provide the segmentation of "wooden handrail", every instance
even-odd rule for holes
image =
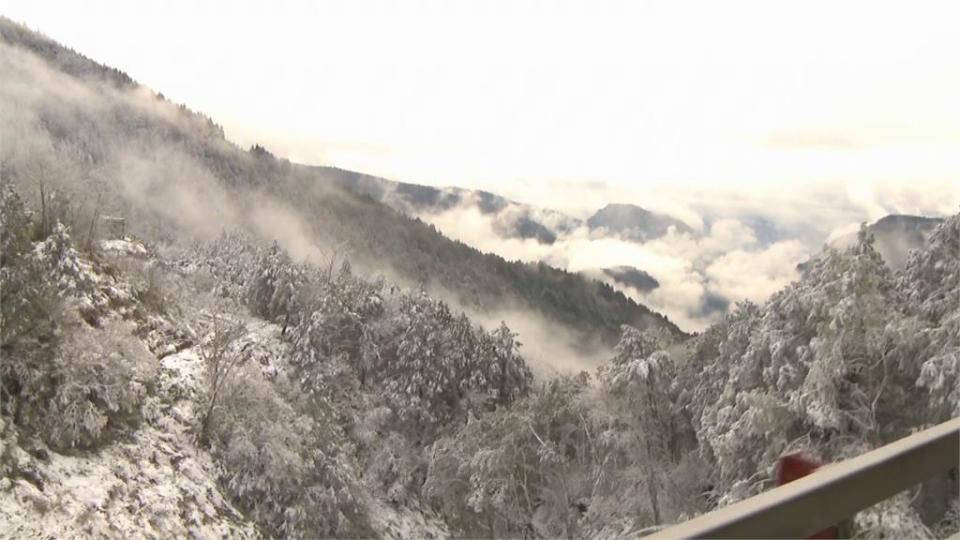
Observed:
[[[646,538],[658,540],[689,538],[805,538],[825,528],[836,524],[862,510],[951,468],[960,466],[960,418],[956,418],[848,460],[825,466],[812,474],[771,490],[665,529]]]

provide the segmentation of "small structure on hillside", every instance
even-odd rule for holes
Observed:
[[[102,216],[101,219],[103,226],[104,239],[122,239],[125,235],[125,218],[113,216]]]

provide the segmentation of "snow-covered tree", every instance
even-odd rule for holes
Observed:
[[[464,534],[492,537],[517,536],[533,532],[546,536],[572,535],[581,512],[581,499],[588,493],[589,483],[580,481],[576,473],[588,458],[589,442],[585,402],[579,398],[587,385],[586,378],[558,378],[549,382],[542,391],[536,392],[509,408],[501,408],[473,418],[454,435],[442,438],[433,445],[424,493],[450,523]]]
[[[913,326],[911,335],[918,344],[916,357],[923,359],[920,377],[915,382],[930,393],[931,408],[929,422],[941,421],[960,415],[960,214],[948,218],[930,237],[926,248],[912,253],[898,284],[908,303],[910,313],[919,321]]]
[[[297,401],[286,400],[255,366],[242,366],[226,380],[221,391],[221,405],[213,410],[210,424],[210,440],[213,452],[221,465],[221,482],[233,501],[269,534],[284,537],[338,537],[369,534],[367,523],[357,496],[358,488],[352,465],[344,450],[349,448],[342,430],[333,418],[322,415],[308,415],[298,411]]]
[[[269,320],[282,324],[284,333],[290,325],[296,325],[303,310],[303,300],[302,296],[307,279],[304,270],[292,262],[288,255],[275,243],[268,248],[256,250],[252,275],[245,285],[245,302],[254,314]]]
[[[680,456],[683,435],[690,431],[676,404],[678,394],[676,372],[671,355],[665,350],[670,343],[670,335],[656,330],[644,332],[625,325],[621,339],[616,348],[616,355],[607,368],[601,370],[601,381],[619,403],[619,415],[626,431],[632,435],[633,450],[637,455],[637,461],[643,469],[643,479],[648,495],[653,524],[661,524],[664,518],[660,502],[664,495],[664,484],[670,481],[662,473],[671,469]]]
[[[52,447],[66,449],[95,447],[139,421],[140,408],[149,379],[148,352],[131,336],[132,330],[117,320],[100,320],[99,314],[109,301],[97,292],[96,278],[89,263],[74,249],[68,230],[60,224],[54,225],[50,236],[35,246],[30,243],[28,232],[31,225],[23,204],[12,191],[4,190],[2,197],[3,255],[0,267],[0,294],[2,305],[2,360],[0,364],[0,399],[5,413],[9,413],[25,431],[39,435]]]
[[[33,349],[43,348],[53,337],[55,319],[53,315],[58,303],[55,294],[55,289],[48,280],[46,270],[38,259],[32,256],[32,238],[35,227],[33,219],[19,195],[7,185],[0,192],[0,346],[5,356],[16,356],[12,353],[28,355],[26,348]],[[0,362],[4,370],[14,369],[12,365]]]

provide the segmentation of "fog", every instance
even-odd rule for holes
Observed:
[[[69,206],[62,217],[78,231],[96,215],[116,215],[129,218],[129,231],[155,241],[209,241],[229,230],[242,228],[267,241],[276,241],[298,261],[320,261],[323,257],[319,239],[312,235],[303,218],[287,204],[257,189],[227,186],[195,155],[191,155],[191,137],[244,159],[238,148],[217,137],[206,137],[209,126],[141,87],[126,89],[92,79],[79,80],[59,72],[34,55],[0,41],[0,106],[3,120],[0,125],[0,153],[5,181],[10,181],[38,208],[41,183],[49,197]]]
[[[540,261],[575,272],[587,272],[602,278],[594,270],[624,265],[632,266],[651,274],[661,286],[645,293],[603,277],[612,285],[654,310],[663,313],[686,331],[701,330],[722,314],[710,307],[711,300],[718,296],[725,299],[763,301],[772,293],[797,277],[796,265],[807,257],[811,248],[796,240],[779,241],[767,246],[760,245],[752,229],[734,218],[715,222],[701,237],[670,232],[664,237],[641,244],[612,237],[602,237],[584,226],[561,236],[552,244],[544,244],[532,239],[503,238],[496,234],[496,218],[482,213],[475,207],[466,206],[437,214],[421,216],[446,234],[484,251],[496,253],[509,260]]]
[[[814,186],[786,194],[773,189],[753,195],[729,191],[655,188],[641,194],[599,182],[558,182],[539,197],[533,187],[524,196],[541,204],[524,209],[512,204],[498,214],[483,214],[470,198],[449,211],[419,216],[450,237],[509,260],[538,261],[605,280],[641,303],[664,314],[686,331],[702,330],[742,299],[761,302],[798,276],[796,266],[816,252],[825,241],[855,231],[861,221],[876,219],[894,210],[909,213],[950,213],[960,201],[959,190]],[[59,216],[81,233],[102,214],[130,217],[128,230],[145,238],[163,242],[209,241],[228,230],[243,229],[266,241],[277,241],[296,261],[318,263],[349,255],[349,248],[320,237],[308,217],[261,186],[228,185],[193,152],[193,139],[255,171],[254,158],[224,139],[216,128],[143,88],[118,89],[114,84],[68,77],[31,54],[0,41],[0,174],[38,207],[41,184],[49,199],[63,203]],[[539,376],[591,369],[614,353],[595,338],[561,326],[515,304],[484,312],[459,304],[454,292],[432,291],[489,329],[504,321],[519,334],[523,353]],[[573,225],[568,216],[582,219],[609,202],[630,202],[680,219],[698,232],[692,236],[672,231],[662,238],[640,244]],[[503,228],[524,213],[560,233],[553,244],[503,237]],[[615,282],[598,270],[623,265],[646,271],[661,284],[647,293]],[[381,274],[404,286],[416,286],[388,267],[371,266],[360,271]],[[311,196],[324,196],[318,188]]]
[[[455,293],[439,289],[429,290],[432,296],[442,299],[456,310],[466,312],[471,319],[488,331],[494,330],[504,321],[513,332],[518,334],[521,355],[525,358],[532,371],[538,378],[547,379],[560,374],[572,374],[584,371],[593,374],[600,365],[614,356],[613,348],[604,344],[597,336],[586,333],[581,329],[572,328],[556,321],[550,321],[540,314],[513,303],[501,306],[493,310],[479,311],[459,302]]]
[[[701,331],[742,300],[762,302],[799,276],[797,265],[818,253],[826,243],[844,237],[848,246],[851,233],[855,233],[863,222],[871,222],[889,214],[946,215],[960,206],[960,188],[934,185],[868,187],[861,185],[815,185],[786,192],[764,191],[751,195],[727,191],[699,192],[657,189],[640,198],[602,198],[630,196],[604,183],[568,183],[543,200],[556,202],[581,220],[607,202],[628,202],[680,219],[699,232],[691,236],[672,230],[665,236],[642,244],[582,226],[559,234],[554,244],[541,243],[534,239],[507,238],[502,235],[503,224],[519,211],[520,205],[509,206],[498,214],[484,214],[470,198],[448,211],[420,214],[421,218],[437,226],[445,234],[487,252],[495,253],[509,260],[538,261],[603,280],[647,306],[666,315],[686,331]],[[652,275],[661,286],[645,293],[605,275],[598,270],[622,265],[635,267]],[[877,247],[894,268],[902,264],[905,253],[914,246],[889,238],[878,238]],[[536,211],[532,215],[557,231],[556,213]]]
[[[144,88],[120,89],[113,84],[92,80],[81,81],[57,71],[36,56],[0,41],[0,163],[0,172],[5,184],[9,182],[38,209],[41,185],[49,206],[56,204],[66,209],[50,214],[71,226],[74,236],[83,234],[98,216],[112,215],[127,218],[127,231],[149,241],[185,245],[213,240],[226,231],[243,230],[265,241],[275,241],[299,262],[325,264],[351,258],[350,247],[323,239],[299,210],[260,187],[227,184],[194,153],[197,143],[224,153],[231,160],[249,161],[254,158],[210,131],[210,127]],[[613,353],[597,340],[574,329],[562,327],[519,305],[502,306],[492,311],[481,312],[458,302],[455,292],[431,291],[491,331],[503,320],[518,334],[522,353],[539,377],[551,377],[561,372],[591,371]],[[402,286],[418,286],[388,267],[355,265],[359,273],[383,275]],[[316,185],[309,195],[322,197],[326,188]]]

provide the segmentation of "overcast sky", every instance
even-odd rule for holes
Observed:
[[[170,2],[0,0],[0,12],[129,75],[223,124],[228,137],[244,146],[257,142],[294,161],[339,166],[421,183],[480,187],[573,211],[613,198],[666,190],[707,198],[711,192],[789,198],[792,189],[837,185],[852,198],[929,188],[927,201],[910,200],[901,210],[955,212],[960,204],[960,6],[955,2],[686,2],[516,1]]]

